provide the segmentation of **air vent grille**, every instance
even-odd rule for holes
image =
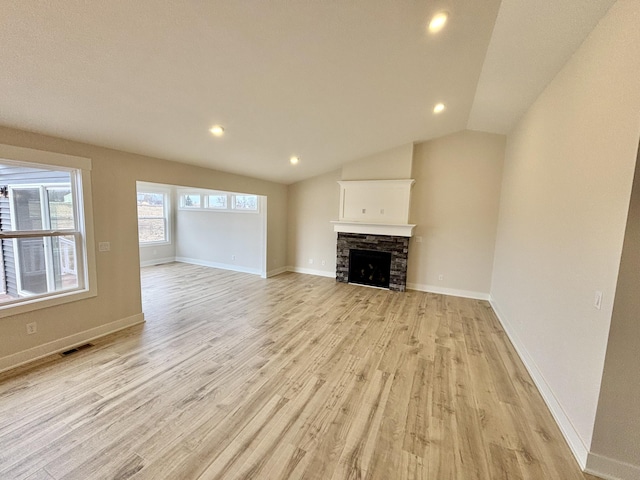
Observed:
[[[82,345],[60,353],[61,356],[67,356],[75,353],[82,350],[89,348],[93,346],[93,344],[88,343],[83,345]]]

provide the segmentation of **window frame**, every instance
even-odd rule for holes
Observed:
[[[260,198],[257,194],[240,193],[232,194],[232,210],[236,212],[253,213],[259,213],[260,209]],[[238,196],[251,196],[256,198],[256,208],[254,209],[238,208],[237,205],[237,200],[236,200]]]
[[[136,190],[136,208],[137,206],[137,195],[141,193],[155,194],[159,194],[163,195],[163,207],[164,217],[141,217],[137,214],[138,224],[138,243],[140,247],[146,247],[163,245],[167,245],[171,244],[171,190],[155,186],[151,186],[140,182]],[[163,218],[164,222],[165,238],[162,240],[141,242],[139,235],[139,221],[141,218],[156,219]]]
[[[224,213],[259,214],[261,210],[261,195],[250,193],[244,193],[228,192],[216,190],[206,190],[184,189],[177,192],[178,198],[178,209],[186,211],[204,211]],[[250,209],[236,208],[236,196],[252,196],[256,197],[256,209]],[[209,205],[209,196],[224,196],[225,194],[227,198],[227,204],[226,208],[213,207]],[[197,206],[186,206],[186,196],[192,197],[197,196],[200,198],[200,204]]]
[[[180,193],[179,194],[179,209],[184,210],[195,210],[195,211],[203,209],[204,198],[203,200],[203,193],[199,192],[194,192],[190,190]],[[186,204],[186,198],[189,197],[196,197],[196,196],[200,199],[198,205],[194,206],[190,206]]]
[[[51,257],[52,241],[53,237],[63,237],[70,236],[74,237],[76,252],[82,251],[82,247],[79,243],[81,236],[76,219],[76,201],[73,206],[73,229],[53,229],[51,225],[50,210],[44,207],[49,203],[48,192],[54,189],[60,189],[61,184],[49,183],[27,184],[8,184],[10,214],[12,231],[4,233],[10,234],[11,232],[19,234],[13,239],[13,252],[16,265],[21,265],[20,257],[22,250],[18,245],[19,239],[42,237],[45,247],[44,254],[47,289],[55,288],[53,281],[53,261]],[[16,226],[17,219],[16,214],[15,194],[16,190],[35,190],[38,189],[42,219],[45,224],[41,230],[31,230],[20,233]],[[22,275],[16,275],[16,286],[19,295],[24,295],[30,298],[40,295],[49,295],[82,288],[85,279],[78,275],[78,286],[71,289],[61,290],[57,292],[53,291],[46,294],[34,294],[24,289],[22,283]],[[77,198],[77,170],[68,170],[70,177],[69,188],[74,199]],[[19,303],[22,299],[16,299],[5,304]],[[85,267],[81,263],[79,268],[76,260],[76,270],[81,270]],[[63,171],[68,169],[57,168],[58,171]],[[7,239],[10,235],[3,235]]]
[[[0,231],[0,239],[14,239],[40,237],[73,236],[76,240],[76,262],[78,287],[40,294],[13,300],[0,304],[0,318],[50,307],[97,296],[97,282],[91,187],[91,159],[58,153],[0,144],[0,161],[4,164],[71,172],[71,188],[74,200],[73,205],[74,229],[19,231]],[[14,186],[20,188],[28,184]]]

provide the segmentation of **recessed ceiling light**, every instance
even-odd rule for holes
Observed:
[[[300,159],[296,156],[292,156],[290,159],[291,166],[292,165],[296,165],[298,164]]]
[[[218,137],[222,136],[224,133],[224,129],[222,126],[218,125],[213,125],[215,126],[211,127],[209,131],[215,136]]]
[[[438,103],[434,106],[433,110],[433,114],[438,114],[445,110],[446,106],[442,103]]]
[[[433,16],[429,24],[429,30],[431,33],[435,33],[439,32],[443,28],[447,21],[448,17],[448,12],[439,12]]]

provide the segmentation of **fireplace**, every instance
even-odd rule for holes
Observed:
[[[409,238],[400,236],[376,235],[338,232],[337,251],[336,281],[347,283],[348,282],[379,286],[402,292],[406,290],[407,261],[408,255]],[[372,260],[380,258],[375,254],[382,254],[389,259],[388,267],[368,267]],[[383,285],[361,281],[362,277],[366,279],[371,277],[380,281],[383,276],[387,276]],[[364,252],[364,257],[357,253],[354,261],[353,252]],[[381,274],[383,268],[389,275]]]
[[[349,283],[355,283],[378,287],[389,288],[391,265],[391,252],[385,252],[354,249],[350,249],[349,256],[349,268],[348,279]]]
[[[406,288],[408,251],[410,238],[416,225],[409,223],[410,192],[415,179],[391,179],[389,180],[356,180],[340,181],[340,201],[339,220],[331,222],[337,234],[336,280],[340,282],[372,285],[396,291],[404,292]]]

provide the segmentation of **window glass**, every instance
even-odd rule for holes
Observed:
[[[54,230],[74,229],[75,225],[74,217],[73,196],[71,188],[67,187],[63,188],[55,187],[46,188],[49,211],[49,215],[51,227]]]
[[[182,198],[182,206],[186,208],[200,208],[201,206],[201,195],[199,194],[184,194]]]
[[[44,229],[41,198],[41,189],[38,187],[30,188],[12,188],[10,197],[13,204],[12,226],[12,230],[25,231],[42,230]]]
[[[227,209],[227,198],[228,198],[226,194],[220,194],[216,195],[208,195],[208,207],[215,209]]]
[[[164,193],[150,192],[137,192],[138,225],[139,243],[163,242],[168,241],[168,231],[167,206],[166,208],[167,197]]]
[[[234,208],[239,210],[258,211],[258,200],[257,195],[234,195]]]

